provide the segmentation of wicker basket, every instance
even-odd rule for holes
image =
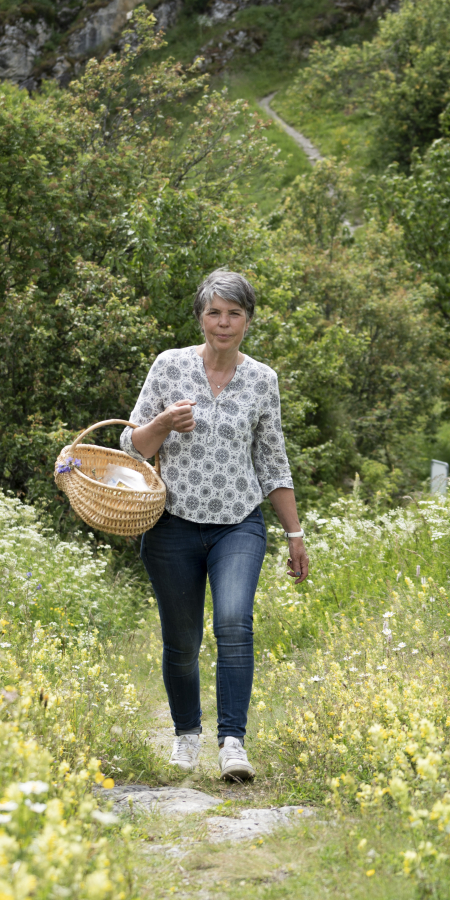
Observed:
[[[137,461],[124,452],[93,445],[86,445],[79,443],[87,434],[98,428],[114,424],[120,424],[134,428],[139,427],[125,420],[111,419],[93,425],[82,432],[71,445],[63,448],[55,464],[55,481],[59,488],[66,493],[75,512],[89,525],[106,533],[130,536],[141,534],[155,525],[165,508],[166,488],[160,477],[159,457],[157,452],[155,458],[155,469],[147,462]],[[109,463],[125,466],[142,473],[151,491],[141,492],[127,488],[110,487],[98,480],[103,477],[106,467]],[[81,468],[75,468],[67,473],[58,473],[56,468],[70,457],[76,457],[81,460]]]

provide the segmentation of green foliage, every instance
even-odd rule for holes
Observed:
[[[294,181],[279,217],[272,217],[272,248],[269,265],[261,266],[261,293],[267,299],[265,312],[250,340],[256,356],[272,363],[279,373],[285,434],[300,501],[325,504],[330,500],[329,486],[342,484],[344,478],[361,471],[369,495],[381,489],[381,471],[386,473],[385,499],[397,489],[404,492],[419,484],[427,474],[426,450],[420,446],[421,437],[435,426],[434,409],[444,372],[435,355],[436,328],[427,308],[433,301],[433,292],[428,285],[417,280],[416,270],[406,260],[401,231],[392,225],[384,232],[373,222],[353,241],[341,219],[348,197],[346,186],[350,173],[340,173],[332,163],[317,164],[311,176]],[[283,258],[283,265],[276,269],[273,260]]]
[[[396,159],[403,167],[409,165],[413,148],[423,150],[441,133],[440,118],[447,106],[450,81],[450,63],[447,50],[450,31],[450,5],[448,0],[431,0],[426,5],[410,0],[404,0],[398,12],[389,13],[380,20],[375,38],[360,45],[336,47],[330,42],[314,47],[308,59],[308,66],[301,71],[293,87],[298,103],[308,103],[312,108],[319,100],[323,114],[328,110],[360,108],[367,114],[375,117],[376,127],[373,137],[373,151],[379,168]]]
[[[370,184],[372,190],[371,203],[372,208],[385,228],[392,218],[397,222],[403,231],[405,252],[420,275],[424,274],[427,279],[435,288],[433,307],[438,311],[444,323],[450,321],[450,263],[448,251],[450,228],[448,215],[450,163],[450,140],[442,138],[433,143],[422,158],[417,154],[413,155],[410,175],[405,175],[395,166],[390,167],[378,181]]]

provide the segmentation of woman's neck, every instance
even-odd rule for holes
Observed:
[[[212,371],[225,372],[241,364],[244,360],[244,354],[240,351],[235,349],[228,351],[220,352],[216,352],[206,343],[196,347],[197,354],[202,357],[205,364]]]

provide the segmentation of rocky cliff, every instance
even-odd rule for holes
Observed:
[[[89,56],[105,53],[115,47],[122,31],[133,10],[143,0],[54,0],[54,2],[41,3],[34,8],[32,2],[6,4],[0,19],[0,79],[8,79],[30,90],[36,89],[44,78],[53,78],[63,85],[76,75]],[[236,52],[257,53],[261,46],[260,39],[249,31],[232,28],[217,39],[213,38],[200,49],[205,59],[204,68],[223,69]],[[198,17],[206,28],[232,20],[235,14],[245,6],[278,4],[282,0],[211,0],[204,4],[205,12]],[[395,0],[333,0],[337,20],[345,21],[346,17],[365,16],[376,17],[395,4]],[[146,5],[156,16],[157,28],[165,31],[171,28],[185,10],[185,0],[147,0]]]

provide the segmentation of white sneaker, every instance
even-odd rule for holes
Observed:
[[[234,737],[229,736],[224,739],[224,746],[220,749],[219,756],[219,764],[221,771],[221,778],[228,780],[244,780],[253,778],[256,774],[255,770],[249,763],[246,752],[239,739]]]
[[[186,770],[192,770],[198,763],[198,759],[201,748],[201,742],[198,734],[187,734],[175,737],[172,754],[168,764],[176,765],[180,768]]]

